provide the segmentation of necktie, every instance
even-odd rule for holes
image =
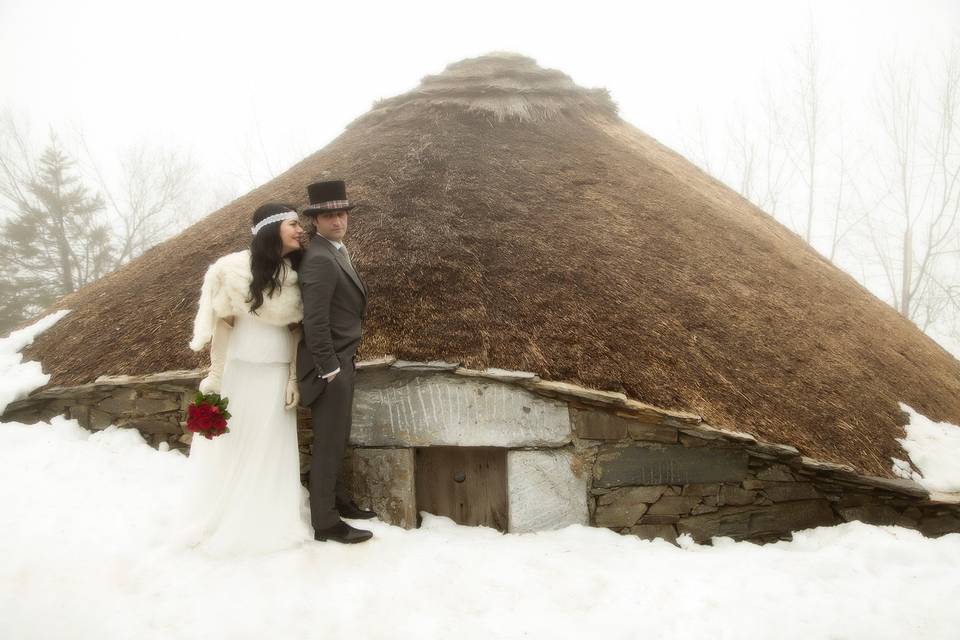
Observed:
[[[341,244],[339,248],[337,249],[346,259],[347,264],[351,273],[358,281],[362,282],[354,268],[348,252],[345,245]]]

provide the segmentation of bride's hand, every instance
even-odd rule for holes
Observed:
[[[284,397],[285,402],[284,406],[287,410],[295,408],[299,401],[299,391],[297,382],[294,378],[287,381]]]

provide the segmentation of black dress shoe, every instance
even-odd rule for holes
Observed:
[[[315,530],[315,540],[320,541],[331,540],[342,543],[358,543],[370,539],[373,535],[371,531],[357,529],[342,521],[335,525],[325,529]]]
[[[352,500],[347,504],[337,503],[336,506],[338,512],[341,517],[356,519],[366,519],[375,517],[377,515],[374,511],[361,509]]]

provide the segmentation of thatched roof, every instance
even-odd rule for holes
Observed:
[[[866,473],[890,477],[890,456],[907,457],[896,441],[907,419],[896,404],[901,400],[934,419],[960,423],[960,363],[910,323],[761,210],[619,117],[606,91],[580,89],[563,73],[541,68],[523,55],[496,54],[458,62],[406,94],[378,102],[335,140],[272,181],[233,202],[109,276],[56,303],[74,311],[35,341],[25,354],[53,374],[50,385],[84,383],[102,374],[138,374],[203,366],[207,360],[187,347],[203,271],[215,258],[248,245],[250,212],[265,200],[305,201],[305,185],[320,178],[345,177],[351,198],[363,204],[353,214],[347,241],[371,291],[361,358],[392,354],[407,360],[446,360],[474,368],[496,367],[536,372],[540,377],[620,392],[655,405],[699,413],[711,424],[794,445],[807,456],[850,465]]]

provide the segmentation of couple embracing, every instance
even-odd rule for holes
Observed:
[[[222,256],[209,267],[204,277],[190,348],[198,352],[210,343],[210,372],[200,383],[200,392],[220,394],[229,401],[229,432],[211,439],[194,436],[191,443],[182,520],[188,545],[214,555],[269,552],[315,540],[354,543],[370,539],[372,532],[352,527],[340,518],[372,518],[375,512],[359,509],[338,477],[350,435],[356,357],[367,301],[367,289],[343,243],[352,206],[342,179],[308,185],[309,204],[298,213],[289,204],[267,203],[253,211],[251,248]],[[311,410],[313,438],[309,494],[301,484],[296,411],[298,404]]]

